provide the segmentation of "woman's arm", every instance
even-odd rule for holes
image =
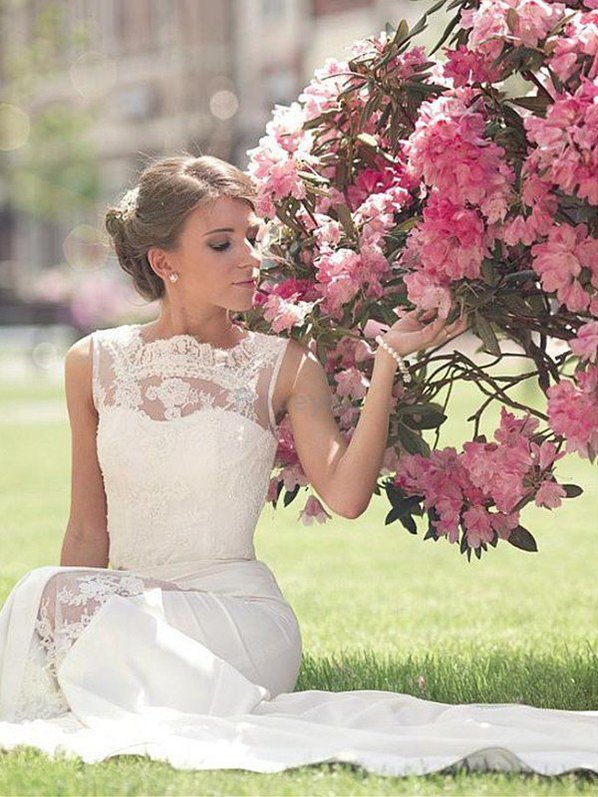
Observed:
[[[60,565],[68,566],[108,567],[108,556],[109,540],[107,530],[106,499],[102,475],[97,457],[96,440],[98,416],[92,398],[91,376],[92,372],[91,353],[91,335],[74,342],[68,351],[65,360],[65,390],[71,430],[71,498],[70,513],[61,552]]]
[[[300,463],[310,483],[323,502],[335,513],[351,519],[358,517],[368,508],[382,464],[387,443],[394,377],[398,366],[391,354],[381,347],[376,350],[370,383],[356,427],[348,444],[340,431],[332,411],[332,392],[322,364],[306,345],[291,338],[285,358],[284,374],[294,374],[294,380],[285,390],[286,406]],[[465,330],[465,319],[461,318],[447,327],[441,319],[422,327],[414,318],[414,313],[410,313],[390,328],[383,338],[403,356],[435,343],[448,340],[448,335]]]
[[[288,372],[297,374],[288,396],[286,406],[300,463],[312,487],[330,510],[344,517],[356,518],[367,508],[380,470],[387,441],[393,381],[398,363],[382,348],[376,352],[371,380],[355,430],[348,445],[340,430],[332,411],[333,396],[324,368],[315,355],[303,344],[291,338],[288,345]]]

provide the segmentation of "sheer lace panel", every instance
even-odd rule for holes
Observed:
[[[233,410],[275,434],[276,424],[272,404],[274,388],[288,339],[246,329],[245,337],[232,348],[220,349],[186,334],[146,342],[139,324],[117,327],[93,332],[93,399],[98,411],[115,406],[127,408],[155,421],[169,421],[190,415],[201,410]]]
[[[63,659],[97,612],[112,595],[130,596],[139,594],[148,589],[158,587],[164,590],[186,591],[175,583],[128,573],[120,573],[106,569],[96,573],[72,570],[56,574],[49,579],[43,591],[35,624],[35,633],[32,639],[19,697],[16,721],[57,716],[70,710],[59,685],[57,672]]]

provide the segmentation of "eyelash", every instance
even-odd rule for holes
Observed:
[[[231,242],[225,242],[225,244],[215,245],[210,245],[213,250],[216,251],[220,252],[224,251],[229,247],[230,243]],[[248,239],[253,242],[252,243],[254,246],[257,241],[257,236]]]

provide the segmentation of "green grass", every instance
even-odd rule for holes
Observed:
[[[388,502],[374,496],[366,514],[354,521],[336,518],[326,524],[306,527],[296,521],[304,493],[287,508],[265,507],[255,536],[256,554],[272,568],[280,586],[298,614],[305,652],[297,689],[389,689],[443,702],[521,702],[544,707],[598,710],[598,583],[593,566],[598,556],[596,467],[574,455],[558,462],[558,480],[581,484],[585,493],[552,512],[526,506],[520,520],[536,537],[540,551],[527,554],[504,542],[470,562],[445,540],[423,542],[423,526],[415,537],[398,524],[384,525]],[[0,755],[0,794],[381,794],[553,794],[596,793],[596,780],[580,773],[551,778],[523,775],[454,773],[413,778],[382,778],[345,764],[320,764],[268,775],[240,771],[183,772],[138,756],[124,756],[92,765],[66,760],[51,761],[31,747]],[[0,601],[4,601],[15,582],[30,568],[57,562],[68,513],[70,452],[69,427],[63,423],[0,425],[0,448],[3,458],[0,480],[1,544]],[[460,386],[441,435],[440,445],[459,445],[472,431],[464,419],[479,404],[472,386]],[[517,397],[542,405],[534,389],[522,387]],[[0,405],[27,398],[25,391],[16,399],[0,386]],[[498,408],[494,408],[481,430],[491,435]],[[417,684],[423,674],[426,687]]]

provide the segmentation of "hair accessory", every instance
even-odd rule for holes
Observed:
[[[169,279],[173,282],[177,281],[178,277],[178,274],[173,272],[169,275]]]
[[[119,208],[122,220],[129,220],[134,216],[137,209],[137,203],[139,188],[137,187],[129,190],[124,196],[120,203]]]
[[[381,335],[377,335],[375,339],[377,343],[392,355],[398,364],[400,370],[405,383],[411,382],[412,377],[408,370],[408,366],[406,362],[397,351],[386,342]]]

